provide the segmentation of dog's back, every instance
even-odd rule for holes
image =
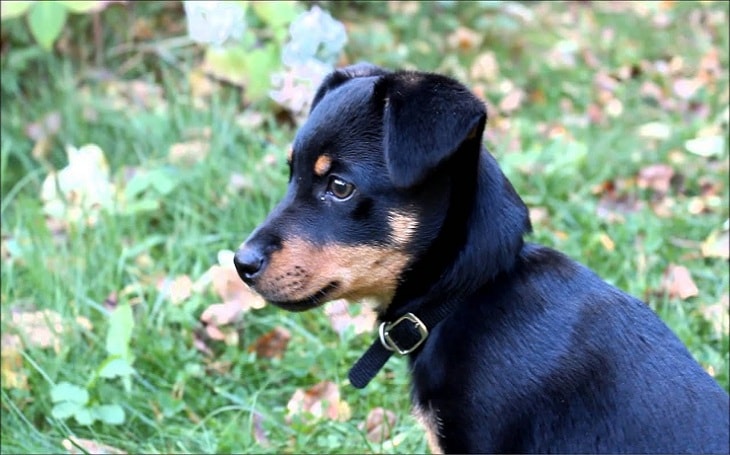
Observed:
[[[642,302],[605,283],[591,271],[554,250],[526,244],[513,271],[477,293],[431,333],[431,340],[413,363],[414,397],[424,408],[438,410],[437,421],[460,423],[440,426],[442,449],[447,452],[516,453],[728,453],[730,420],[728,395],[695,361],[685,347],[664,323]]]

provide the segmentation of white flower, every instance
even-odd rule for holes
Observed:
[[[238,2],[215,1],[183,1],[188,28],[188,34],[191,39],[202,44],[212,44],[220,47],[229,37],[240,38],[245,30],[244,9]]]
[[[282,51],[282,61],[285,66],[285,71],[272,75],[272,85],[275,89],[270,91],[270,98],[290,110],[298,120],[302,120],[307,111],[317,88],[325,76],[333,70],[339,56],[347,41],[347,37],[344,25],[315,5],[310,11],[301,14],[289,25],[290,39]]]

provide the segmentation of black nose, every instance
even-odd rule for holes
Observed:
[[[242,280],[248,284],[251,284],[258,274],[263,268],[265,260],[264,254],[258,249],[244,245],[234,254],[234,264],[237,271]]]

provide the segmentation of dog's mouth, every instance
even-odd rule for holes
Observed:
[[[333,281],[318,291],[306,298],[294,301],[277,301],[269,300],[269,303],[288,311],[295,312],[300,312],[315,308],[323,304],[329,300],[329,296],[338,288],[339,284]]]

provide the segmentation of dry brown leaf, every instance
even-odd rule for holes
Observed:
[[[171,302],[175,305],[182,303],[192,295],[193,287],[192,279],[187,275],[181,275],[172,280],[168,278],[163,279],[158,283],[157,288],[164,296],[169,298]]]
[[[88,439],[84,439],[71,436],[69,438],[62,441],[63,446],[70,455],[77,455],[85,453],[85,452],[94,455],[122,455],[127,454],[123,450]],[[76,446],[80,446],[84,450],[81,450]]]
[[[350,418],[350,409],[346,402],[340,401],[340,394],[338,386],[334,383],[330,381],[323,381],[306,390],[299,388],[297,389],[287,404],[287,414],[286,418],[287,422],[291,422],[293,416],[297,415],[309,420],[329,419],[332,420],[345,421]]]
[[[515,88],[506,94],[502,99],[499,104],[499,108],[501,113],[511,113],[515,111],[520,108],[525,98],[525,92],[519,88]]]
[[[385,409],[381,407],[376,407],[369,412],[366,418],[365,422],[360,423],[358,427],[361,431],[365,431],[367,439],[372,442],[378,444],[390,439],[391,431],[394,427],[396,423],[396,416],[394,412]]]
[[[258,357],[269,358],[282,358],[291,338],[291,334],[290,331],[282,327],[277,327],[258,338],[254,344],[249,347],[249,352],[256,352]]]
[[[699,310],[703,317],[709,322],[710,322],[716,335],[720,337],[726,334],[730,331],[730,297],[728,294],[724,294],[718,303],[711,305],[706,305],[700,306]]]
[[[549,220],[549,212],[547,208],[543,207],[529,207],[529,216],[530,220],[533,225],[537,225],[542,224]]]
[[[204,140],[192,140],[192,141],[173,144],[168,153],[168,159],[172,164],[190,166],[198,163],[204,160],[208,155],[210,148],[210,144]]]
[[[32,151],[32,156],[36,159],[45,159],[50,151],[51,143],[52,138],[60,131],[61,125],[61,117],[59,112],[54,111],[47,114],[40,120],[26,125],[25,133],[30,139],[34,141],[34,145]]]
[[[265,301],[245,284],[238,275],[233,265],[228,266],[213,265],[210,270],[213,288],[217,295],[220,296],[224,303],[235,303],[240,306],[242,311],[248,311],[251,309],[259,309],[265,307]]]
[[[625,221],[624,215],[634,213],[640,210],[644,206],[644,202],[631,195],[619,195],[608,193],[602,196],[597,205],[596,213],[598,217],[612,223],[616,222],[620,223]]]
[[[447,42],[450,48],[462,51],[470,51],[476,48],[480,45],[483,38],[483,34],[475,32],[474,30],[462,26],[459,27],[447,37]]]
[[[193,347],[205,355],[211,357],[215,356],[214,355],[213,351],[212,351],[198,333],[193,333]]]
[[[712,257],[724,259],[730,259],[730,231],[726,230],[712,232],[702,244],[701,247],[702,256],[708,258],[712,258]]]
[[[674,170],[671,166],[664,164],[655,164],[644,167],[640,170],[637,179],[637,187],[644,189],[648,188],[663,194],[667,192],[670,188],[671,180],[674,176]]]
[[[270,447],[271,443],[267,436],[265,431],[263,427],[263,416],[259,413],[254,411],[252,415],[252,430],[254,439],[260,446],[265,447]]]
[[[688,100],[692,98],[699,90],[703,84],[701,80],[695,79],[682,78],[674,81],[672,86],[674,94],[679,98],[684,100]]]
[[[21,353],[22,347],[22,341],[18,335],[3,333],[1,337],[0,346],[0,377],[2,380],[2,388],[9,389],[10,388],[28,390],[27,375],[23,367],[23,358]]]
[[[213,304],[204,310],[200,317],[200,320],[205,323],[210,325],[219,326],[229,324],[236,321],[241,314],[243,309],[236,301],[233,302]]]
[[[470,71],[470,76],[472,80],[495,81],[499,75],[499,66],[495,54],[490,51],[478,55],[472,65]]]
[[[330,323],[335,332],[341,335],[346,331],[348,327],[353,327],[355,335],[372,331],[376,320],[376,315],[373,310],[366,306],[360,305],[360,313],[355,316],[350,315],[348,308],[352,305],[343,299],[339,299],[328,304],[324,310],[330,321]]]
[[[601,233],[599,236],[599,240],[605,249],[610,252],[614,251],[615,247],[615,242],[605,233]]]
[[[57,312],[46,309],[47,310],[24,312],[20,311],[12,313],[12,322],[14,329],[23,335],[23,339],[30,347],[47,348],[52,347],[55,352],[60,352],[60,337],[64,329],[62,317]]]
[[[673,264],[670,264],[664,273],[664,276],[662,284],[662,289],[667,293],[670,298],[679,298],[684,300],[699,294],[699,290],[693,280],[689,271],[686,267]]]

